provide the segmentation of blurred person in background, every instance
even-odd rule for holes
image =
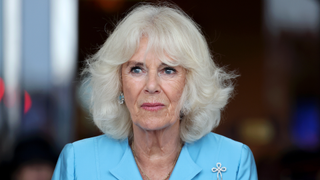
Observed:
[[[169,4],[159,5],[141,5],[133,9],[118,25],[98,52],[89,59],[85,70],[86,80],[92,88],[91,101],[91,111],[95,123],[105,135],[82,140],[67,145],[61,152],[52,180],[91,179],[133,179],[156,180],[179,179],[230,179],[257,180],[257,175],[255,163],[251,150],[245,145],[220,135],[210,132],[219,125],[221,111],[227,103],[233,90],[232,81],[237,75],[228,73],[214,63],[208,45],[197,24],[188,16],[178,8]]]
[[[56,164],[57,157],[54,150],[49,142],[43,135],[39,134],[28,135],[23,137],[18,143],[15,149],[13,159],[11,165],[12,170],[11,171],[11,180],[47,180],[51,179],[53,173],[54,167],[55,162]]]

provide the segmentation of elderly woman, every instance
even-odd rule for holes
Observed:
[[[85,73],[92,89],[91,102],[91,110],[94,122],[105,135],[82,140],[66,145],[60,156],[52,180],[69,180],[73,179],[82,180],[109,179],[130,180],[135,179],[151,180],[225,179],[229,180],[234,179],[257,179],[256,167],[253,156],[249,148],[243,144],[210,132],[219,124],[221,110],[227,103],[233,89],[231,81],[235,76],[227,73],[215,65],[206,41],[199,28],[187,15],[177,8],[167,6],[147,5],[142,5],[132,10],[118,25],[98,52],[89,59]]]

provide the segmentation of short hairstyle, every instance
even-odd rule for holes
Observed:
[[[232,73],[228,73],[221,68],[215,65],[207,43],[198,25],[187,15],[181,10],[173,5],[167,4],[144,4],[136,7],[130,12],[126,16],[116,27],[99,50],[87,60],[87,65],[83,72],[85,76],[84,83],[88,83],[91,89],[92,89],[90,107],[94,122],[103,133],[116,139],[123,139],[132,136],[132,122],[129,111],[125,104],[119,105],[118,98],[122,87],[120,75],[121,73],[121,65],[128,61],[138,49],[141,37],[148,37],[148,45],[147,49],[151,49],[161,61],[167,64],[175,66],[179,65],[187,69],[186,82],[181,98],[181,112],[180,137],[185,142],[192,142],[199,139],[211,131],[219,125],[221,111],[227,103],[233,90],[233,85],[232,80],[237,76]],[[172,61],[168,61],[168,55]]]

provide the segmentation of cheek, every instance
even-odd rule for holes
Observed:
[[[122,85],[123,83],[123,91],[125,98],[125,99],[126,104],[130,110],[135,103],[136,102],[141,90],[143,87],[143,83],[141,79],[138,79],[132,78],[128,76],[123,76]]]
[[[183,91],[185,84],[185,78],[181,77],[178,79],[177,79],[165,82],[164,84],[163,82],[163,89],[171,102],[173,103],[175,102],[179,102],[180,99],[183,92]]]

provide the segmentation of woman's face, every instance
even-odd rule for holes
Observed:
[[[129,61],[122,65],[122,77],[123,91],[125,98],[125,102],[130,112],[133,124],[147,130],[159,130],[180,122],[178,121],[181,107],[179,107],[179,102],[185,85],[186,73],[185,69],[180,66],[171,67],[163,63],[151,52],[150,52],[145,56],[148,40],[147,38],[142,38],[137,52],[133,55]]]

